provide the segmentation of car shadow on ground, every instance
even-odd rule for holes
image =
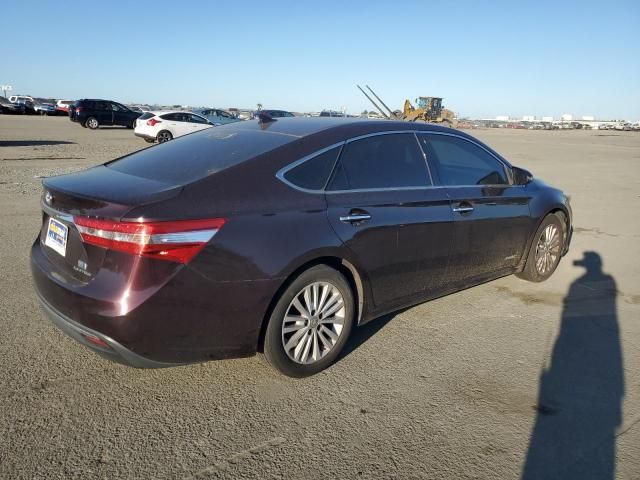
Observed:
[[[614,277],[602,272],[602,259],[597,253],[586,251],[582,259],[573,264],[585,268],[586,273],[573,282],[564,301],[560,331],[554,346],[550,360],[542,367],[536,417],[522,474],[522,480],[549,479],[609,480],[615,477],[616,431],[622,421],[622,401],[624,394],[623,359],[618,326],[616,302],[617,291]]]
[[[387,324],[397,316],[409,309],[405,308],[370,321],[364,325],[354,328],[338,359],[338,362],[356,350],[363,344],[385,327]]]
[[[67,141],[47,140],[0,140],[0,147],[14,147],[37,146],[65,145],[70,144],[76,144],[76,142]]]

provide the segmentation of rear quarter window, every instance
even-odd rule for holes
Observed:
[[[322,190],[325,186],[332,171],[341,148],[340,146],[319,154],[303,162],[287,171],[283,176],[285,180],[298,187],[310,190]]]
[[[107,166],[121,172],[174,185],[183,185],[200,179],[253,158],[297,139],[296,137],[258,130],[250,130],[224,126],[205,130],[150,148],[143,150],[105,164]]]

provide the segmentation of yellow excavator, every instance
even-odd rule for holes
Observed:
[[[382,101],[368,85],[365,86],[387,111],[387,113],[357,84],[358,88],[385,118],[389,119],[411,121],[419,121],[440,124],[452,128],[457,127],[457,121],[454,112],[443,107],[442,102],[443,99],[439,97],[420,97],[415,100],[416,106],[415,108],[407,98],[404,104],[403,111],[391,111],[387,105]]]

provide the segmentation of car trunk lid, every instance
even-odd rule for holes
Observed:
[[[103,218],[118,221],[131,209],[142,205],[168,199],[179,194],[181,187],[125,174],[103,166],[99,166],[78,173],[44,179],[42,202],[43,218],[40,236],[41,248],[56,269],[55,273],[66,282],[89,282],[96,274],[103,264],[107,250],[84,242],[74,217],[95,218]]]

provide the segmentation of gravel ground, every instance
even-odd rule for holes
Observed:
[[[510,276],[385,317],[357,330],[342,361],[314,378],[294,380],[279,376],[258,357],[159,370],[137,370],[106,362],[55,330],[38,309],[28,268],[28,250],[39,229],[40,178],[97,164],[147,146],[127,129],[113,128],[90,131],[61,118],[0,115],[0,446],[0,478],[22,479],[163,478],[355,478],[640,479],[640,215],[640,135],[631,132],[533,131],[481,130],[472,132],[509,158],[572,195],[576,230],[571,250],[549,282],[533,285]],[[603,272],[574,264],[587,251],[600,255]]]

